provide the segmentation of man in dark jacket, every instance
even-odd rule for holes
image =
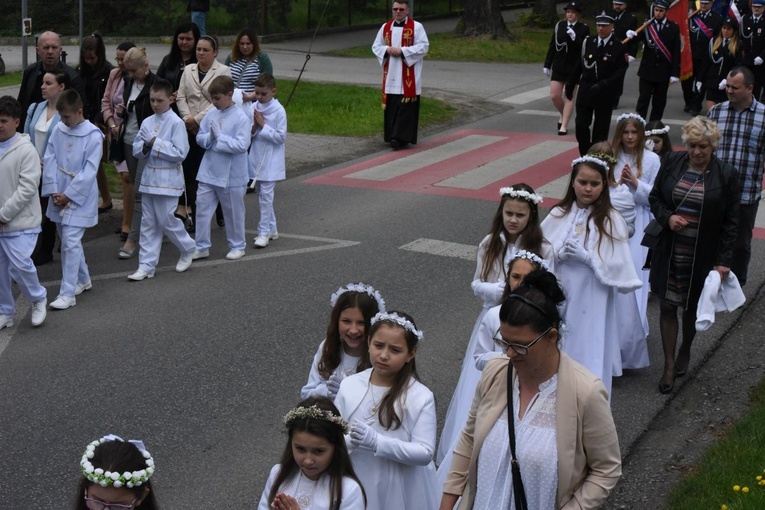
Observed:
[[[41,87],[44,74],[50,71],[62,71],[69,75],[73,87],[81,94],[77,72],[60,60],[62,49],[60,37],[54,32],[44,32],[39,36],[36,49],[39,57],[38,61],[28,66],[24,71],[18,97],[25,116],[29,105],[43,101]],[[24,125],[21,121],[18,131],[23,132]]]
[[[627,12],[627,7],[626,0],[613,0],[614,36],[620,40],[624,40],[627,36],[628,32],[637,30],[638,24],[637,18],[631,13]],[[629,63],[633,62],[636,58],[639,47],[637,39],[632,39],[627,44],[628,59]],[[616,98],[613,107],[614,110],[618,108],[619,100],[623,92],[623,87],[624,79],[619,84]]]
[[[667,95],[669,84],[679,82],[680,70],[681,44],[679,26],[674,22],[667,19],[668,0],[656,0],[653,6],[653,20],[644,31],[645,36],[643,54],[638,72],[639,80],[639,96],[636,107],[636,112],[648,121],[661,120],[663,115],[667,100]],[[652,101],[652,107],[650,117],[648,117],[648,107]]]
[[[765,79],[765,16],[762,15],[765,10],[765,0],[752,0],[751,5],[751,14],[744,15],[740,27],[740,34],[742,42],[742,54],[743,64],[753,71],[754,77],[754,86],[753,93],[756,100],[760,101]]]
[[[210,0],[189,0],[187,8],[187,11],[191,12],[191,21],[196,24],[199,29],[201,37],[206,35],[206,19],[207,13],[210,9]]]
[[[682,82],[682,86],[685,105],[684,111],[696,116],[701,112],[703,99],[706,92],[702,78],[698,73],[705,67],[705,61],[709,59],[709,44],[720,32],[723,20],[721,15],[712,11],[712,0],[699,0],[700,9],[695,15],[688,19],[692,55],[693,71],[693,77]]]

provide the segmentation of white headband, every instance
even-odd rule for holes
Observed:
[[[645,119],[644,119],[639,115],[635,113],[626,113],[619,115],[617,118],[617,123],[623,120],[630,119],[634,119],[638,121],[645,127],[646,123]]]
[[[572,161],[572,168],[581,163],[587,162],[591,163],[596,164],[604,168],[607,173],[610,168],[607,162],[603,161],[602,159],[586,155]]]
[[[96,468],[90,461],[95,455],[95,449],[104,442],[115,441],[125,442],[122,438],[111,434],[89,443],[81,460],[81,468],[84,476],[90,481],[103,487],[112,486],[116,488],[124,487],[129,488],[137,487],[148,481],[154,471],[154,461],[152,457],[146,449],[142,441],[136,440],[131,440],[127,441],[138,448],[145,460],[146,468],[137,471],[120,473],[116,472],[106,471],[100,467]]]
[[[536,205],[541,204],[544,198],[540,195],[535,193],[531,193],[525,190],[517,190],[512,187],[504,187],[499,190],[500,197],[508,195],[514,198],[519,198],[527,201],[532,202]]]
[[[663,128],[654,129],[652,130],[648,130],[645,132],[645,136],[657,136],[667,134],[670,130],[670,125],[669,127],[668,125]]]
[[[350,283],[344,287],[339,288],[336,292],[331,295],[330,303],[333,308],[341,295],[347,292],[353,292],[364,293],[375,299],[378,305],[379,311],[384,312],[385,310],[385,302],[380,293],[371,286],[360,282],[357,284]]]
[[[536,254],[532,252],[525,250],[519,250],[514,255],[513,259],[525,259],[537,264],[539,266],[548,272],[550,270],[548,261],[545,260]]]
[[[373,325],[378,322],[394,322],[406,330],[414,334],[418,341],[422,341],[423,335],[422,331],[417,329],[412,322],[403,317],[402,317],[395,313],[390,313],[380,312],[373,317],[371,321]]]

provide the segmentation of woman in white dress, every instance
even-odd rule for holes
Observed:
[[[507,262],[513,259],[516,251],[522,249],[539,254],[552,264],[554,258],[550,244],[544,239],[540,225],[538,206],[542,201],[542,197],[534,192],[533,188],[522,183],[499,189],[501,199],[492,221],[491,232],[479,244],[477,255],[477,267],[471,286],[474,293],[482,302],[483,306],[474,326],[463,360],[459,380],[447,411],[446,419],[440,440],[437,458],[439,465],[452,449],[465,422],[480,375],[474,364],[473,357],[478,326],[489,309],[498,305],[505,288]]]
[[[628,243],[629,234],[626,222],[611,205],[607,174],[609,167],[607,162],[592,156],[584,156],[574,160],[569,187],[565,197],[542,222],[542,227],[553,248],[556,258],[555,271],[569,297],[565,313],[566,333],[565,353],[585,366],[604,382],[607,391],[610,396],[612,373],[618,364],[619,350],[619,338],[613,289],[626,293],[640,288],[642,284],[635,271]]]
[[[493,359],[485,367],[464,429],[457,445],[441,501],[440,510],[452,510],[460,499],[459,510],[518,509],[522,499],[530,509],[557,509],[561,508],[596,509],[602,504],[621,476],[621,458],[616,431],[603,384],[591,373],[560,350],[558,345],[561,322],[558,305],[562,304],[564,296],[554,276],[547,271],[533,271],[500,308],[500,326],[496,339],[507,354]]]
[[[435,510],[438,504],[433,496],[436,492],[436,474],[433,459],[436,436],[436,419],[435,402],[432,392],[420,382],[416,370],[415,357],[422,335],[409,315],[399,312],[381,313],[373,318],[369,336],[369,352],[372,368],[345,378],[341,384],[335,402],[343,417],[351,423],[349,442],[350,457],[366,492],[368,510]]]
[[[272,468],[257,510],[364,510],[366,501],[364,491],[353,469],[348,453],[344,436],[348,429],[348,425],[332,402],[324,396],[303,400],[283,418],[289,435],[280,463]]]

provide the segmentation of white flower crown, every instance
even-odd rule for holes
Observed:
[[[549,266],[549,262],[545,260],[536,254],[532,252],[525,250],[519,250],[514,254],[513,260],[519,258],[528,260],[536,264],[548,272],[550,270]]]
[[[81,460],[81,468],[84,476],[90,481],[98,484],[103,487],[112,486],[116,488],[124,487],[131,488],[139,486],[148,481],[154,471],[154,461],[152,457],[146,449],[142,441],[134,440],[127,441],[136,446],[145,458],[146,468],[137,471],[120,473],[116,472],[105,471],[101,468],[95,468],[90,461],[94,456],[95,450],[100,444],[110,441],[115,441],[126,442],[121,438],[114,435],[107,435],[88,444]]]
[[[422,331],[417,329],[412,322],[403,317],[402,317],[395,313],[390,313],[380,312],[373,317],[371,321],[373,325],[378,322],[393,322],[414,334],[418,341],[423,341],[423,335]]]
[[[604,168],[607,173],[610,168],[608,163],[600,158],[594,157],[590,155],[585,155],[572,161],[572,168],[581,163],[589,162],[590,163],[596,164]]]
[[[344,287],[340,287],[336,292],[331,295],[330,303],[333,308],[341,295],[347,292],[353,291],[367,294],[377,301],[378,307],[381,312],[385,311],[385,302],[380,293],[371,286],[360,282],[357,284],[350,283]]]
[[[617,118],[617,123],[623,120],[629,119],[633,119],[637,120],[645,127],[646,123],[645,119],[641,116],[639,114],[633,113],[626,113],[619,115]]]
[[[315,419],[327,421],[336,424],[341,428],[344,435],[349,434],[349,426],[346,420],[341,417],[336,415],[330,411],[322,409],[315,405],[308,407],[297,407],[288,412],[283,419],[286,426],[289,426],[292,421],[299,419]]]
[[[657,136],[661,135],[668,134],[670,130],[670,125],[669,127],[668,125],[663,128],[661,128],[650,130],[645,131],[645,136]]]
[[[543,197],[540,195],[535,193],[531,193],[525,190],[517,190],[512,187],[502,187],[499,191],[500,197],[508,195],[514,198],[520,198],[533,203],[537,205],[543,202]]]

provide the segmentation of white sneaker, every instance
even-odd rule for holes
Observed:
[[[194,252],[185,254],[180,257],[175,268],[175,271],[180,273],[185,271],[191,266],[194,254]]]
[[[42,324],[46,317],[47,313],[46,307],[47,305],[47,298],[46,298],[38,302],[32,303],[32,309],[31,320],[32,326],[36,327]]]
[[[141,281],[148,278],[153,278],[154,274],[139,268],[137,271],[127,277],[130,281]]]
[[[268,238],[271,240],[276,240],[280,237],[279,236],[278,232],[271,232],[273,233],[269,233]]]
[[[76,305],[76,298],[62,295],[60,295],[49,305],[52,309],[63,310],[71,307]]]
[[[77,284],[75,288],[75,296],[77,296],[81,294],[85,291],[91,290],[92,288],[92,282],[89,280],[88,282],[82,283],[77,283]]]
[[[194,252],[192,256],[192,260],[204,259],[209,257],[209,252],[208,248],[203,250],[198,250]]]
[[[245,255],[245,251],[243,250],[232,250],[227,253],[226,258],[226,259],[231,260],[235,260],[241,258]]]
[[[257,248],[265,248],[269,243],[269,236],[267,235],[260,235],[255,238],[254,243],[254,247]]]
[[[8,328],[13,327],[14,323],[13,321],[13,317],[11,317],[4,315],[0,314],[0,330],[7,327]]]

